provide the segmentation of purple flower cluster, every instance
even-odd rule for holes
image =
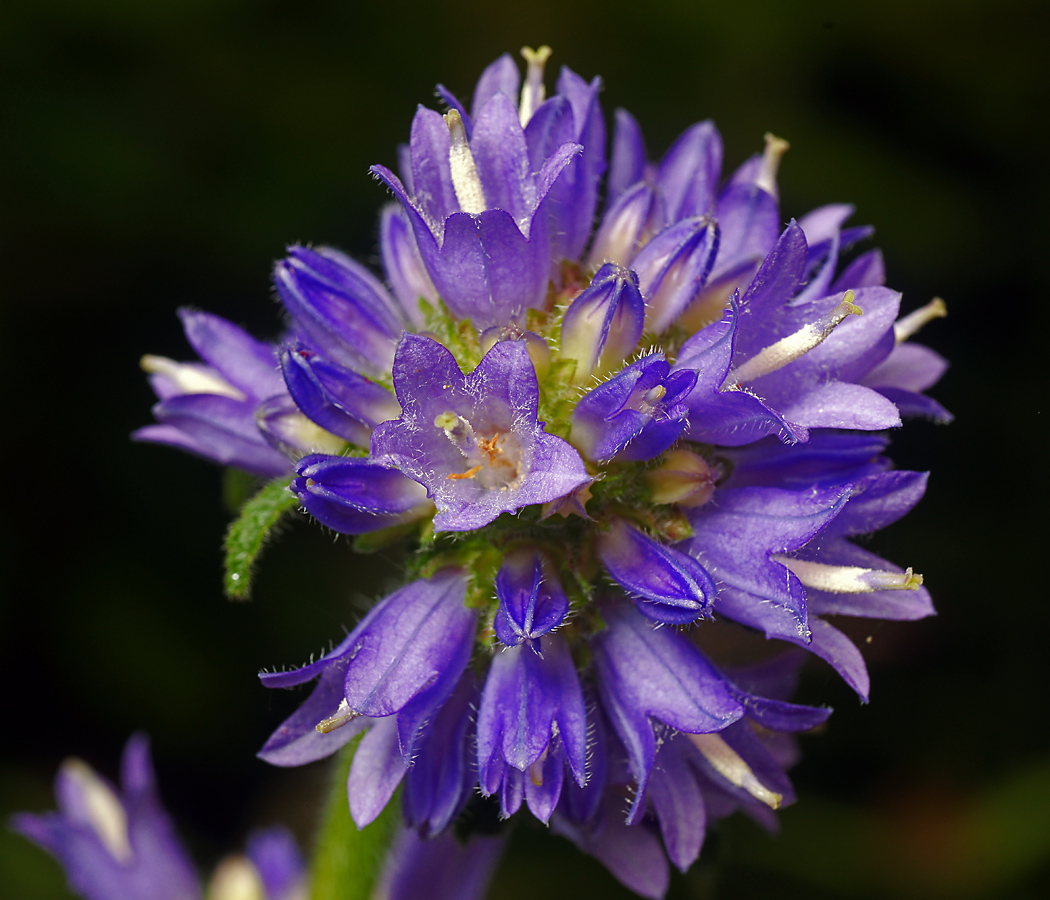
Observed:
[[[618,110],[608,157],[599,85],[563,68],[553,97],[544,95],[545,50],[526,51],[527,75],[504,55],[483,72],[469,109],[442,87],[447,113],[419,108],[395,173],[379,165],[372,170],[398,200],[381,213],[382,280],[336,250],[294,246],[273,278],[291,325],[276,346],[260,344],[229,323],[199,312],[183,313],[188,336],[203,363],[144,359],[159,398],[156,424],[136,433],[263,476],[287,475],[302,508],[326,527],[348,535],[387,531],[414,547],[408,584],[377,603],[337,648],[302,669],[261,675],[268,688],[317,682],[307,700],[272,736],[259,755],[278,766],[321,759],[359,735],[348,784],[351,814],[361,828],[375,819],[401,785],[405,821],[422,839],[442,836],[470,804],[490,803],[507,819],[523,807],[605,863],[625,884],[646,897],[663,895],[670,863],[685,870],[698,856],[708,822],[740,809],[770,825],[773,810],[794,798],[785,772],[797,755],[792,734],[819,726],[831,711],[789,703],[803,648],[826,660],[865,701],[870,689],[864,659],[828,616],[917,620],[934,612],[921,579],[852,542],[901,518],[924,494],[925,474],[894,471],[883,452],[902,416],[951,417],[924,392],[946,368],[940,356],[908,339],[943,310],[940,300],[901,318],[899,293],[887,288],[879,250],[845,256],[871,229],[846,226],[852,207],[827,205],[783,226],[775,178],[787,143],[768,135],[764,151],[724,176],[721,138],[710,121],[690,127],[657,163],[650,160],[635,118]],[[792,646],[762,664],[737,669],[718,659],[718,629],[735,622]]]

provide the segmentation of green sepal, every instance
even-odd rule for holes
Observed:
[[[347,796],[347,781],[352,758],[361,739],[358,735],[336,755],[332,781],[312,858],[309,900],[367,900],[371,898],[389,848],[397,832],[401,806],[396,794],[374,822],[359,831],[350,815]]]
[[[385,549],[404,538],[415,536],[420,529],[420,523],[416,521],[410,521],[375,531],[355,536],[353,540],[353,549],[356,553],[369,554]]]
[[[230,523],[225,540],[225,563],[224,586],[227,597],[234,600],[246,600],[250,598],[252,571],[255,562],[264,544],[274,528],[286,514],[294,508],[298,501],[288,488],[289,481],[286,475],[266,484],[244,504],[237,518]]]

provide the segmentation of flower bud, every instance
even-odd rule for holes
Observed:
[[[256,411],[256,423],[266,439],[274,448],[293,458],[302,452],[341,453],[345,448],[346,440],[329,432],[306,417],[288,394],[278,394],[262,403]]]
[[[274,279],[279,295],[305,339],[329,358],[342,365],[372,375],[381,375],[389,369],[403,325],[393,300],[375,276],[339,252],[325,248],[317,250],[296,246],[291,248],[288,257],[275,266]]]
[[[599,270],[589,286],[575,298],[564,315],[561,336],[561,356],[578,360],[574,380],[581,384],[594,376],[600,376],[616,368],[637,345],[643,330],[645,309],[635,273],[610,262]]]
[[[657,195],[651,186],[644,182],[639,182],[619,196],[606,213],[594,239],[588,261],[590,267],[595,268],[607,262],[628,265],[638,250],[660,226],[663,221],[662,208]]]
[[[646,473],[645,478],[650,487],[650,499],[652,503],[675,504],[685,507],[699,507],[709,501],[714,491],[714,476],[706,461],[699,455],[689,450],[671,450],[662,466]]]
[[[668,228],[646,245],[631,264],[638,274],[640,288],[646,303],[646,327],[657,335],[667,329],[691,303],[703,287],[717,255],[719,244],[719,230],[716,224],[706,217],[686,219]]]

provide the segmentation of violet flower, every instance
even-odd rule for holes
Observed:
[[[66,871],[70,889],[86,900],[200,900],[204,895],[196,872],[160,800],[146,737],[138,733],[129,739],[122,758],[120,792],[79,759],[66,760],[56,778],[55,791],[59,812],[39,814],[20,813],[12,818],[10,826],[55,856]],[[206,896],[215,900],[304,900],[306,871],[294,839],[283,827],[275,827],[249,835],[246,856],[229,856],[220,863],[210,880]]]
[[[529,814],[571,839],[642,896],[663,896],[671,863],[683,870],[695,860],[712,822],[738,808],[772,828],[775,809],[795,799],[786,772],[798,754],[791,734],[821,725],[831,711],[789,702],[803,649],[830,665],[866,700],[870,686],[861,650],[830,622],[832,615],[911,620],[934,613],[920,575],[875,556],[853,540],[903,516],[922,496],[926,475],[893,470],[886,433],[914,414],[946,422],[950,415],[925,393],[946,369],[943,359],[910,339],[945,310],[939,300],[903,317],[877,249],[850,255],[871,229],[848,226],[851,206],[827,204],[783,225],[777,181],[786,142],[767,134],[763,151],[724,175],[722,139],[710,121],[692,125],[659,160],[650,159],[637,120],[618,110],[610,151],[597,97],[600,84],[563,69],[554,97],[544,94],[545,49],[526,52],[526,76],[504,55],[484,70],[469,108],[443,87],[437,91],[448,113],[419,108],[397,174],[378,165],[372,170],[396,195],[380,216],[380,253],[386,282],[335,250],[293,247],[275,269],[275,283],[293,327],[278,349],[259,344],[219,319],[189,334],[206,365],[152,364],[163,424],[141,433],[261,474],[286,473],[304,512],[331,530],[410,547],[408,584],[378,602],[332,653],[295,671],[262,673],[268,688],[317,682],[301,706],[270,737],[259,756],[281,767],[315,761],[360,737],[348,779],[349,808],[359,828],[373,821],[401,786],[406,834],[398,839],[384,881],[390,897],[416,896],[428,865],[433,896],[479,897],[502,843],[475,834],[452,850],[449,835]],[[790,652],[744,671],[723,666],[723,629],[744,626]],[[168,408],[169,398],[201,409],[197,418]],[[608,157],[604,211],[597,207]]]

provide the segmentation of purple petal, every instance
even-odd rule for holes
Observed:
[[[677,734],[663,745],[656,757],[648,789],[649,798],[652,800],[668,856],[674,865],[684,873],[698,856],[705,837],[706,819],[703,797],[696,780],[680,753],[688,739]]]
[[[504,762],[523,773],[549,748],[555,722],[567,760],[578,783],[583,784],[586,778],[586,717],[582,693],[572,660],[564,639],[557,635],[550,635],[543,641],[544,651],[543,657],[522,646],[502,651],[494,657],[482,695],[477,727],[479,779],[483,790],[491,792]]]
[[[728,488],[750,486],[773,486],[798,490],[814,485],[826,486],[856,482],[863,478],[880,473],[889,467],[890,461],[881,455],[888,445],[888,438],[881,434],[826,431],[817,430],[810,433],[809,442],[787,445],[770,438],[742,447],[720,450],[720,454],[732,461],[732,473],[722,486]]]
[[[477,83],[472,102],[472,111],[476,118],[481,110],[491,98],[497,94],[502,94],[513,102],[517,102],[520,85],[520,75],[517,64],[509,54],[503,54],[484,70]]]
[[[890,387],[903,389],[914,392],[921,392],[932,386],[942,377],[948,366],[947,361],[937,353],[922,345],[905,342],[895,346],[891,353],[880,363],[864,376],[863,381],[865,385],[879,389]]]
[[[805,272],[808,248],[803,230],[792,220],[765,258],[741,301],[741,322],[740,333],[736,341],[734,364],[739,365],[793,330],[789,325],[785,331],[785,317],[780,314],[782,309],[797,292]],[[813,320],[826,311],[822,309],[813,315]]]
[[[622,819],[619,799],[611,797],[606,800],[602,826],[596,829],[574,828],[561,818],[553,820],[557,832],[569,838],[584,851],[601,861],[618,880],[633,892],[651,900],[660,900],[666,893],[670,878],[668,862],[658,838],[647,828],[625,824]]]
[[[477,689],[473,673],[468,669],[450,698],[444,704],[427,729],[408,773],[404,795],[405,822],[430,838],[442,832],[461,810],[471,796],[476,783],[476,775],[471,758],[472,714],[477,702]]]
[[[849,496],[849,487],[814,488],[799,492],[757,487],[716,491],[712,501],[690,514],[695,536],[684,545],[703,561],[704,566],[716,580],[760,598],[756,605],[778,607],[788,610],[803,626],[805,619],[805,592],[799,580],[781,564],[770,558],[772,554],[798,548],[813,538],[841,511]],[[720,596],[716,611],[724,611]]]
[[[696,376],[691,369],[672,373],[661,352],[656,352],[640,359],[587,393],[577,404],[572,414],[571,440],[587,458],[598,460],[614,458],[618,453],[622,459],[643,460],[659,455],[675,441],[686,425],[686,399],[695,386]]]
[[[773,247],[780,232],[781,222],[776,199],[755,184],[736,184],[726,189],[719,198],[717,208],[717,218],[721,235],[718,258],[711,279],[744,262],[760,262]]]
[[[884,263],[881,251],[874,249],[857,257],[848,265],[830,287],[830,293],[837,293],[850,289],[857,289],[861,287],[883,285],[886,279]]]
[[[304,506],[309,510],[312,504],[318,504],[320,508],[339,506],[376,516],[393,516],[412,511],[425,502],[425,492],[420,486],[397,470],[372,463],[369,459],[318,454],[304,457],[296,467],[300,477],[293,480],[292,489],[299,497]]]
[[[451,834],[444,834],[428,840],[422,839],[412,830],[404,829],[396,838],[386,862],[377,894],[387,900],[417,900],[424,897],[428,900],[483,900],[506,844],[506,836],[492,837],[474,834],[464,843]]]
[[[876,390],[894,405],[902,417],[923,417],[928,418],[940,424],[946,424],[954,421],[954,416],[938,402],[922,394],[898,388],[888,387],[880,387]]]
[[[656,333],[660,333],[668,327],[686,310],[702,289],[715,261],[719,246],[719,227],[706,218],[690,218],[677,223],[660,233],[640,250],[631,263],[639,278],[639,285],[647,305],[647,326]]]
[[[387,204],[382,211],[380,229],[380,248],[384,271],[406,320],[416,329],[422,328],[423,320],[418,301],[423,298],[432,305],[436,304],[438,296],[420,256],[416,239],[406,215],[397,204]]]
[[[832,665],[849,685],[856,691],[863,703],[869,702],[870,681],[864,660],[856,646],[840,631],[820,618],[810,618],[811,639],[808,643],[799,638],[785,638],[806,648]]]
[[[608,627],[593,638],[599,690],[603,706],[626,749],[632,774],[639,784],[632,807],[631,819],[636,821],[644,809],[644,794],[656,750],[656,741],[650,717],[689,733],[707,733],[721,730],[743,714],[743,709],[732,696],[725,682],[694,644],[669,628],[654,629],[642,615],[626,604],[604,606],[602,612]]]
[[[595,268],[605,263],[612,263],[622,266],[629,265],[634,258],[638,248],[648,241],[661,226],[664,216],[661,202],[652,186],[645,182],[638,183],[620,193],[607,210],[596,233],[588,259],[588,266]]]
[[[782,407],[781,411],[785,417],[806,427],[819,428],[841,428],[872,431],[901,426],[900,414],[895,405],[875,390],[859,385],[835,381],[820,385]]]
[[[529,220],[539,201],[532,175],[524,133],[513,101],[502,93],[495,93],[475,114],[474,128],[470,146],[488,207],[501,209],[510,213],[521,232],[528,233]]]
[[[466,581],[462,573],[452,572],[412,583],[390,595],[365,618],[353,632],[354,640],[346,651],[349,658],[345,683],[345,696],[350,708],[365,715],[388,716],[398,711],[423,690],[451,692],[468,660],[472,648],[477,611],[464,606]]]
[[[287,767],[298,766],[324,758],[337,751],[371,723],[367,717],[360,717],[328,733],[320,733],[315,729],[318,723],[336,714],[344,698],[345,664],[335,664],[323,669],[320,679],[307,700],[271,734],[257,756],[272,765]],[[265,682],[265,686],[279,686]]]
[[[310,419],[322,427],[352,443],[367,446],[371,429],[380,422],[396,417],[400,411],[398,403],[388,390],[359,374],[329,361],[313,353],[299,343],[281,352],[281,367],[287,388],[297,407]]]
[[[635,118],[624,109],[618,108],[615,112],[615,123],[607,192],[610,207],[625,190],[643,179],[647,158],[643,135]]]
[[[495,583],[499,606],[493,623],[497,636],[508,648],[523,642],[531,643],[559,626],[568,612],[569,604],[552,564],[546,556],[533,548],[526,547],[510,553],[505,556]]]
[[[660,622],[684,624],[704,616],[716,592],[715,584],[704,568],[691,557],[650,538],[620,519],[614,519],[609,530],[599,536],[598,555],[609,574],[631,595],[637,598],[636,605],[646,616]]]
[[[873,533],[900,519],[916,505],[925,493],[929,473],[922,473],[906,471],[892,471],[872,475],[856,483],[848,501],[843,510],[829,526],[826,532],[827,536],[850,536]]]
[[[558,82],[558,93],[567,97],[572,109],[574,132],[568,140],[581,144],[584,150],[573,158],[551,189],[546,202],[550,223],[552,258],[575,260],[581,258],[589,237],[597,208],[600,180],[606,169],[605,144],[605,125],[598,99],[602,81],[597,77],[589,83],[563,66]]]
[[[430,226],[440,235],[440,223],[460,209],[452,180],[449,157],[451,141],[448,125],[441,114],[419,106],[413,119],[410,141],[411,172],[413,199]]]
[[[638,287],[637,277],[632,271],[613,264],[605,264],[595,274],[589,286],[576,296],[564,314],[561,333],[561,356],[577,360],[576,380],[581,382],[583,376],[613,370],[635,349],[644,329],[645,304]]]
[[[525,801],[532,814],[542,823],[547,824],[559,801],[565,777],[565,761],[561,746],[548,754],[542,762],[538,777],[533,770],[523,780]]]
[[[254,409],[251,404],[225,396],[205,394],[189,394],[171,397],[154,406],[152,412],[162,425],[144,427],[133,434],[133,439],[169,444],[187,450],[224,465],[232,466],[268,477],[287,474],[292,464],[265,441],[256,423]]]
[[[375,820],[386,806],[409,768],[399,749],[397,722],[393,716],[376,720],[355,751],[348,778],[347,786],[350,814],[358,829],[362,829]]]
[[[281,389],[280,379],[277,374],[275,348],[271,345],[258,341],[230,322],[215,315],[184,308],[178,311],[188,340],[201,358],[219,372],[229,382],[249,397],[259,399],[272,395]]]
[[[276,264],[274,275],[275,284],[284,304],[307,340],[327,357],[347,367],[377,375],[387,370],[392,359],[396,339],[401,330],[392,299],[374,276],[342,255],[330,250],[313,251],[302,247],[291,247],[288,258]]]
[[[571,492],[589,479],[579,455],[564,440],[545,433],[536,418],[539,396],[535,370],[523,341],[503,341],[494,345],[471,374],[464,377],[450,352],[432,339],[405,334],[394,362],[394,384],[404,412],[399,420],[382,424],[372,433],[372,458],[378,463],[395,467],[425,486],[440,511],[434,522],[438,530],[471,530],[494,520],[498,515],[528,505],[548,502]],[[439,422],[450,415],[460,420],[457,445]]]
[[[294,838],[288,830],[280,825],[263,830],[256,830],[249,835],[246,847],[247,854],[262,878],[267,900],[292,900],[292,892],[301,887],[306,875],[306,867]]]
[[[824,723],[832,713],[832,709],[826,707],[820,708],[794,704],[757,695],[733,688],[734,697],[744,706],[747,717],[765,728],[780,732],[796,732],[810,730]]]
[[[832,240],[840,231],[843,224],[853,213],[856,209],[850,204],[830,204],[815,209],[803,216],[798,222],[799,227],[803,230],[808,245],[814,246],[823,242]]]
[[[673,222],[692,216],[705,216],[714,213],[714,201],[722,166],[722,140],[714,124],[709,120],[691,126],[673,144],[660,164],[656,177],[657,183],[666,200],[668,219]]]

